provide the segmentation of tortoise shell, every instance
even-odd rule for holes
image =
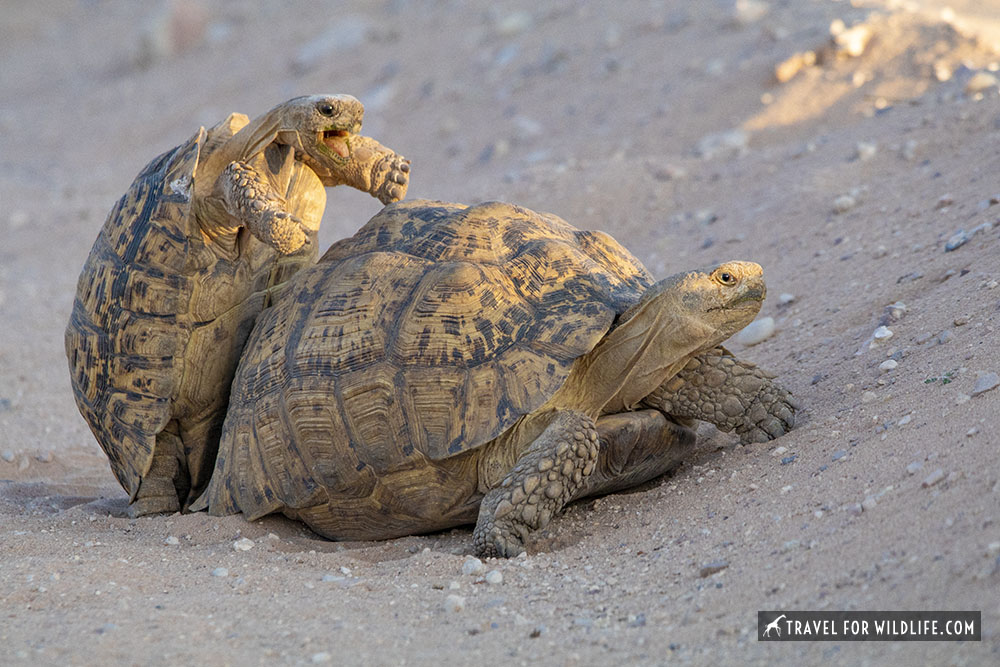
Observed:
[[[166,429],[185,438],[185,446],[206,448],[201,459],[188,462],[195,493],[207,485],[228,397],[226,389],[254,320],[267,301],[267,289],[316,255],[313,243],[310,250],[275,262],[276,252],[247,234],[242,251],[228,259],[209,247],[192,210],[192,194],[199,161],[248,122],[243,114],[234,114],[207,132],[203,127],[187,142],[155,158],[144,168],[111,211],[81,273],[65,340],[76,403],[109,458],[115,476],[134,500],[142,477],[149,471],[157,434]]]
[[[575,359],[591,350],[612,326],[616,316],[635,303],[654,281],[639,261],[603,232],[577,230],[559,218],[500,202],[472,206],[415,200],[388,206],[352,237],[333,245],[318,264],[296,275],[282,299],[260,316],[237,369],[215,471],[205,501],[213,514],[241,511],[251,519],[278,510],[308,520],[309,508],[335,502],[377,502],[388,521],[400,521],[401,533],[407,532],[406,513],[420,512],[420,494],[453,485],[469,487],[467,476],[447,464],[495,439],[524,415],[540,407],[563,384]],[[350,529],[311,525],[329,537],[350,536]]]

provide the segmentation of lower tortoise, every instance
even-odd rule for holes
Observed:
[[[569,501],[635,486],[673,468],[693,445],[695,420],[707,421],[747,442],[776,438],[792,428],[795,405],[790,394],[754,365],[735,358],[720,344],[755,318],[766,292],[760,265],[740,260],[655,281],[637,259],[605,233],[577,230],[558,217],[498,202],[475,206],[415,201],[389,205],[351,238],[335,243],[317,265],[297,275],[280,301],[258,319],[238,368],[213,475],[205,495],[195,505],[217,515],[241,512],[250,520],[278,510],[331,539],[384,539],[475,522],[474,545],[477,555],[516,556],[530,532],[545,526]]]

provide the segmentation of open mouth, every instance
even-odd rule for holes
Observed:
[[[351,133],[347,130],[337,129],[331,129],[321,132],[320,137],[320,141],[329,148],[332,152],[341,157],[346,158],[350,157],[350,145],[348,139]]]

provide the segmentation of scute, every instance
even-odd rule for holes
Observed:
[[[359,516],[353,508],[368,504],[392,522],[421,511],[400,502],[406,489],[425,488],[427,493],[467,499],[469,482],[457,456],[488,443],[526,414],[541,406],[564,382],[575,359],[592,349],[622,312],[637,301],[653,279],[635,258],[605,234],[578,231],[557,217],[494,201],[474,207],[420,200],[390,204],[352,237],[334,244],[316,266],[301,271],[280,301],[258,319],[237,372],[216,468],[204,501],[213,513],[241,511],[252,517],[282,508],[291,515],[317,522],[325,534],[356,534],[329,514],[309,508],[312,501]]]

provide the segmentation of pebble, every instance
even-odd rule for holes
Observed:
[[[170,535],[164,539],[164,545],[174,546],[179,545],[180,542],[178,537]]]
[[[729,561],[721,560],[707,563],[701,566],[698,576],[704,578],[721,571],[729,567]]]
[[[900,426],[902,426],[908,424],[912,419],[912,415],[908,414],[899,419],[900,420],[896,423]]]
[[[485,576],[485,580],[488,584],[497,585],[501,584],[503,581],[503,576],[501,572],[497,570],[490,570]]]
[[[788,451],[787,447],[783,446],[779,446],[770,452],[771,457],[776,457],[781,456]]]
[[[971,394],[971,396],[976,396],[985,392],[993,389],[1000,385],[1000,376],[994,372],[989,372],[987,373],[983,373],[978,376]]]
[[[948,239],[945,245],[945,251],[948,252],[956,249],[967,243],[970,237],[965,230],[960,229]]]
[[[856,198],[849,194],[843,194],[836,198],[833,203],[833,211],[838,214],[844,213],[854,208],[858,203]]]
[[[525,11],[516,11],[498,20],[495,25],[495,29],[500,36],[511,37],[529,30],[533,27],[534,21],[531,14]]]
[[[831,32],[833,35],[838,54],[843,54],[852,57],[857,57],[863,54],[873,34],[871,27],[866,24],[860,24],[848,29],[843,29],[843,23],[835,21],[831,26]],[[837,28],[840,28],[835,32],[833,31]]]
[[[707,135],[699,140],[695,148],[695,155],[707,160],[726,155],[743,154],[747,149],[749,138],[748,134],[739,128]]]
[[[223,567],[217,567],[211,571],[211,576],[216,577],[225,577],[229,576],[229,572],[227,568]]]
[[[887,340],[892,337],[893,337],[894,333],[888,327],[883,325],[876,328],[873,334],[873,339],[876,341],[883,341]]]
[[[465,607],[465,598],[461,596],[453,594],[449,594],[445,600],[445,606],[446,610],[457,613],[463,611]]]
[[[837,461],[847,456],[846,450],[837,450],[832,456],[832,461]]]
[[[920,485],[924,488],[928,488],[936,484],[944,479],[945,475],[942,469],[938,468],[924,479]]]
[[[971,95],[984,92],[991,88],[996,88],[1000,82],[994,74],[980,71],[973,75],[966,84],[965,89],[966,94]]]
[[[853,516],[859,516],[864,512],[863,507],[861,503],[852,503],[846,507],[846,511]]]
[[[736,339],[741,345],[752,346],[765,340],[774,334],[776,329],[773,317],[768,316],[755,321],[746,327],[737,334]]]
[[[775,66],[775,76],[779,83],[784,83],[792,79],[800,71],[806,67],[810,67],[816,63],[817,57],[815,51],[806,51],[796,53]]]
[[[312,663],[316,664],[327,663],[332,661],[332,655],[328,652],[319,652],[312,655],[310,659]]]
[[[876,507],[877,503],[876,499],[872,496],[868,496],[862,501],[861,505],[864,511],[871,511]]]
[[[742,26],[747,26],[758,21],[766,15],[770,9],[770,4],[761,0],[736,0],[733,12],[733,17],[735,24]]]
[[[467,557],[462,566],[462,572],[466,575],[478,575],[485,572],[485,566],[481,560],[472,556]]]
[[[783,293],[779,295],[778,300],[780,305],[787,305],[795,301],[796,299],[795,295],[788,293]]]
[[[247,538],[241,538],[233,543],[233,549],[239,551],[248,551],[254,547],[254,542]]]
[[[877,151],[877,144],[873,142],[859,142],[856,146],[856,158],[861,161],[867,161],[874,157]]]
[[[887,372],[896,369],[898,366],[898,362],[894,360],[890,359],[881,363],[879,366],[880,371]]]
[[[15,453],[9,450],[5,450],[2,452],[0,452],[0,457],[4,461],[9,463],[14,461],[15,457]]]
[[[345,581],[346,577],[344,576],[340,576],[327,573],[327,574],[322,575],[321,580],[323,582],[329,583],[334,582],[340,582]]]
[[[861,399],[862,403],[869,403],[873,402],[877,399],[877,395],[869,390],[862,393]]]
[[[1000,554],[1000,541],[996,541],[990,543],[987,547],[986,552],[988,556],[992,557]]]

